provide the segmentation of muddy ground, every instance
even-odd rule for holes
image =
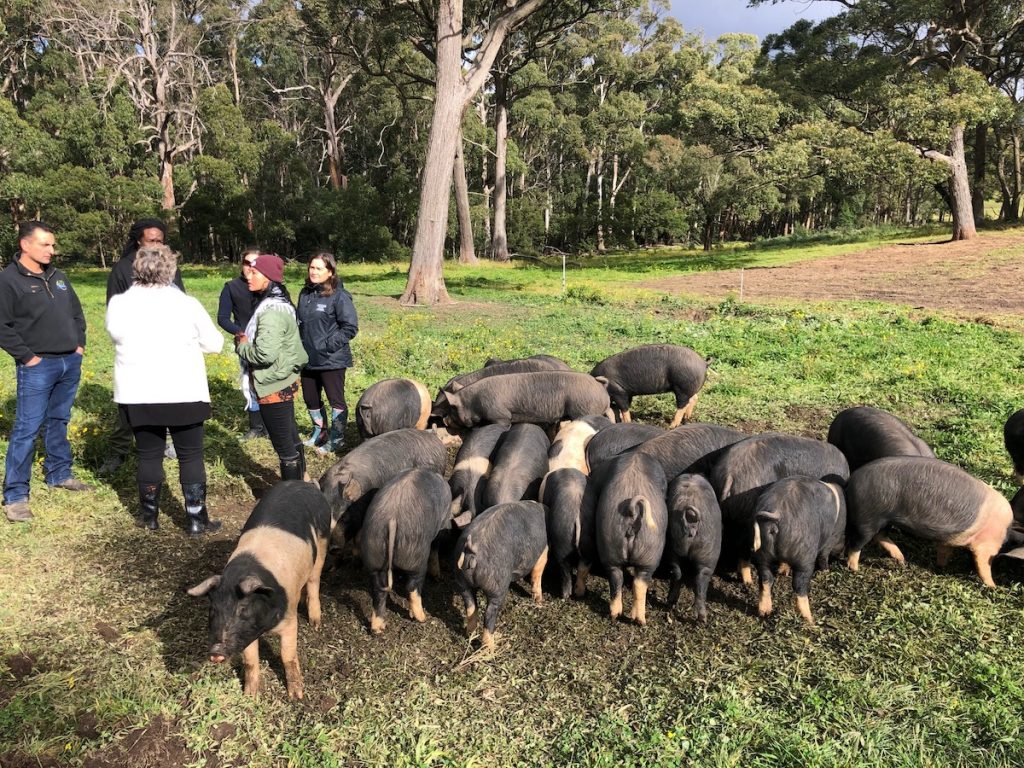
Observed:
[[[1024,315],[1024,236],[1019,231],[984,233],[971,241],[884,245],[854,253],[777,267],[695,273],[641,283],[643,287],[674,293],[719,298],[739,295],[742,275],[742,300],[749,301],[805,299],[815,301],[840,300],[865,300],[889,302],[921,308],[947,310],[959,316],[970,318],[1006,315]]]

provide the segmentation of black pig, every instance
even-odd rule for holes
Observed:
[[[550,444],[544,430],[534,424],[522,423],[513,425],[499,439],[491,458],[491,470],[486,480],[486,485],[483,495],[485,508],[498,504],[526,499],[536,500],[540,483],[547,471],[547,454]]]
[[[375,383],[368,387],[358,401],[356,407],[356,422],[360,435],[365,439],[400,429],[426,429],[431,411],[431,401],[426,387],[419,382],[411,379],[386,379]]]
[[[807,622],[814,624],[809,603],[809,587],[814,571],[827,569],[829,555],[841,555],[847,518],[844,494],[839,485],[820,481],[811,477],[794,476],[777,481],[761,494],[756,504],[754,531],[753,557],[759,576],[761,587],[759,615],[766,618],[772,611],[772,587],[778,566],[783,563],[790,567],[798,611]]]
[[[333,518],[337,525],[334,535],[339,545],[353,538],[361,528],[364,514],[373,494],[391,478],[406,469],[421,468],[443,474],[447,465],[447,452],[439,438],[431,432],[412,429],[402,429],[380,435],[363,442],[325,472],[320,479],[320,488],[330,504]]]
[[[852,473],[846,488],[848,511],[847,557],[850,570],[858,570],[861,550],[870,541],[877,543],[894,559],[902,565],[906,562],[898,546],[881,531],[892,525],[912,535],[939,543],[938,558],[941,567],[946,564],[953,546],[966,547],[972,552],[979,576],[986,586],[995,587],[991,574],[991,561],[1006,539],[1013,517],[1010,504],[1004,496],[959,468],[937,459],[914,457],[893,457],[875,460]]]
[[[1004,424],[1004,444],[1013,462],[1015,478],[1018,482],[1024,484],[1024,408],[1012,414]]]
[[[591,438],[586,447],[586,458],[589,467],[593,467],[607,460],[618,456],[647,441],[666,434],[666,430],[660,426],[629,422],[625,423],[614,424],[602,430]]]
[[[536,502],[520,501],[494,506],[475,518],[461,533],[454,550],[456,583],[465,605],[467,634],[472,634],[477,628],[479,617],[477,612],[476,591],[481,590],[487,599],[482,645],[493,650],[496,621],[506,599],[512,581],[530,575],[532,597],[538,603],[542,602],[541,579],[548,555],[544,506]]]
[[[746,434],[732,428],[711,424],[702,424],[691,423],[682,426],[644,442],[636,448],[636,452],[648,455],[657,460],[670,481],[683,473],[708,475],[721,454],[730,446],[746,438]]]
[[[586,374],[567,371],[543,371],[532,373],[515,373],[489,377],[476,382],[454,393],[445,391],[444,395],[450,408],[449,423],[456,428],[469,428],[484,423],[494,423],[508,426],[515,423],[553,424],[590,415],[608,415],[610,410],[609,396],[603,382]]]
[[[691,563],[695,572],[694,609],[697,620],[707,621],[706,595],[709,584],[719,559],[722,543],[722,515],[714,490],[704,476],[693,474],[681,474],[669,484],[667,494],[669,559],[671,564],[671,580],[667,603],[671,609],[678,600],[682,579],[682,560]]]
[[[498,442],[508,428],[500,425],[485,425],[468,431],[463,437],[463,441],[456,457],[453,472],[449,480],[452,497],[452,516],[455,523],[460,528],[464,527],[484,508],[483,495],[486,485],[485,480],[492,468],[491,457]]]
[[[640,454],[628,454],[612,460],[601,467],[607,474],[597,502],[595,514],[595,539],[598,556],[607,569],[610,587],[610,616],[615,621],[622,613],[623,570],[632,568],[634,601],[629,617],[641,625],[646,624],[646,596],[655,570],[659,564],[665,547],[667,531],[667,512],[665,500],[667,483],[660,465],[651,457]]]
[[[912,456],[935,457],[930,447],[922,440],[901,420],[886,411],[866,406],[858,406],[843,410],[835,417],[828,431],[827,441],[840,449],[846,457],[852,472],[870,461],[888,456]]]
[[[407,573],[410,616],[418,622],[425,622],[427,618],[422,606],[422,589],[429,562],[437,557],[433,545],[438,534],[449,526],[451,519],[451,494],[447,484],[441,475],[425,469],[410,469],[392,478],[377,492],[367,511],[360,535],[360,553],[365,568],[369,574],[372,605],[370,628],[374,634],[384,631],[387,593],[391,591],[393,579],[392,572],[396,569]]]
[[[461,374],[450,379],[441,388],[432,405],[432,417],[440,422],[450,415],[450,408],[444,392],[456,392],[482,379],[504,374],[562,370],[571,370],[567,364],[557,358],[547,355],[538,355],[531,357],[504,361],[492,358],[488,360],[483,368]]]
[[[271,488],[257,504],[243,528],[235,549],[221,575],[214,575],[188,590],[189,596],[210,596],[209,659],[218,664],[241,651],[243,657],[245,693],[256,697],[260,688],[258,638],[269,631],[281,637],[281,653],[289,698],[303,698],[303,680],[297,653],[297,609],[301,594],[305,587],[309,622],[314,629],[319,629],[321,620],[319,592],[321,573],[326,556],[332,523],[330,507],[318,489],[303,481],[283,481]]]
[[[620,413],[622,421],[630,422],[630,407],[633,396],[671,392],[675,395],[677,410],[669,427],[673,428],[679,425],[683,419],[691,419],[698,393],[706,380],[707,362],[690,347],[670,344],[652,344],[639,346],[608,357],[593,368],[590,375],[607,378],[608,389],[614,409]]]
[[[540,498],[547,511],[547,530],[549,550],[549,559],[554,558],[560,582],[560,596],[564,599],[568,598],[572,589],[572,567],[579,564],[579,548],[582,532],[581,516],[588,477],[576,468],[561,468],[548,473],[541,484]]]

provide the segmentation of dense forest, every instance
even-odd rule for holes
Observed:
[[[835,4],[840,14],[816,25],[805,20],[765,40],[735,33],[711,42],[683,28],[654,0],[452,0],[409,2],[398,0],[0,0],[0,200],[10,221],[39,216],[56,225],[63,253],[102,264],[117,257],[131,219],[156,213],[167,219],[186,259],[232,259],[250,242],[293,258],[326,246],[346,260],[463,259],[642,246],[661,243],[714,244],[818,229],[945,219],[956,238],[971,237],[980,217],[1018,220],[1021,207],[1024,52],[1024,12],[1019,2],[853,0]],[[15,246],[12,226],[4,226],[0,242],[5,258]]]

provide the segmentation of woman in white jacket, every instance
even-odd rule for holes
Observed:
[[[114,399],[133,430],[138,458],[137,481],[141,506],[137,524],[155,531],[158,527],[159,494],[164,480],[162,461],[168,431],[178,456],[180,480],[191,536],[218,530],[221,522],[209,520],[206,504],[206,477],[203,454],[204,421],[210,417],[210,396],[203,353],[220,353],[224,339],[200,303],[172,283],[178,259],[166,245],[139,249],[133,265],[134,283],[129,290],[112,298],[107,306],[106,327],[115,345],[114,376]]]

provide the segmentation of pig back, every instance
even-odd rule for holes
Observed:
[[[672,430],[646,441],[636,448],[637,452],[649,455],[658,461],[667,477],[670,481],[682,474],[707,474],[727,448],[747,438],[746,434],[734,429],[720,425],[691,423],[682,425]]]
[[[544,430],[533,424],[515,424],[500,436],[492,457],[492,468],[487,478],[483,504],[488,507],[507,502],[517,501],[526,498],[536,499],[540,482],[546,473],[548,465],[547,455],[550,444]]]
[[[634,422],[612,424],[592,437],[586,447],[587,465],[591,467],[613,458],[645,442],[666,434],[666,430],[659,426]]]
[[[497,593],[507,589],[510,582],[529,573],[547,546],[544,505],[531,501],[518,501],[493,506],[478,516],[462,531],[455,548],[456,569],[469,584],[490,593]]]
[[[656,394],[677,389],[693,394],[700,390],[706,377],[707,363],[698,353],[686,346],[670,344],[652,344],[634,347],[611,356],[597,364],[591,371],[591,375],[604,377],[618,385],[630,395]]]
[[[425,556],[438,533],[450,523],[451,497],[449,487],[442,476],[430,470],[412,469],[403,472],[392,478],[377,492],[368,508],[361,533],[361,554],[367,570],[380,570],[386,566],[389,527],[393,520],[395,525],[395,567],[406,570],[415,569],[420,556]]]
[[[586,374],[568,371],[544,371],[540,372],[504,374],[483,379],[448,396],[452,417],[466,427],[488,422],[550,424],[592,415],[601,415],[609,410],[610,402],[607,390],[603,383]]]
[[[242,528],[241,535],[258,528],[273,528],[288,533],[310,543],[315,558],[317,541],[327,539],[330,535],[332,523],[330,507],[322,493],[312,484],[298,480],[280,481],[264,493]]]
[[[610,566],[628,565],[643,568],[655,568],[661,560],[667,536],[667,510],[665,500],[667,484],[662,467],[651,457],[640,454],[628,454],[607,462],[606,474],[599,493],[595,516],[595,536],[597,552],[602,562]]]
[[[411,379],[396,378],[379,381],[367,388],[357,402],[355,412],[357,427],[361,436],[365,439],[400,429],[425,429],[430,415],[431,402],[425,386],[419,382]]]
[[[452,497],[458,508],[452,511],[457,516],[464,511],[468,512],[470,520],[483,509],[483,494],[486,484],[484,480],[491,470],[492,465],[491,458],[495,448],[507,428],[501,425],[486,425],[469,430],[464,436],[462,444],[457,454],[452,474],[449,480]],[[464,525],[467,520],[459,524]]]
[[[827,441],[840,449],[846,457],[851,471],[873,460],[889,456],[920,456],[934,458],[934,453],[904,422],[886,411],[866,406],[856,406],[842,411],[836,416],[829,428]]]

